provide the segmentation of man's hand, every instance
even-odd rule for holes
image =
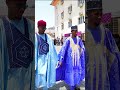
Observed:
[[[59,61],[58,66],[61,66],[62,64],[62,62],[60,62]]]

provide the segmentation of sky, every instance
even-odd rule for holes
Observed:
[[[35,0],[35,27],[37,30],[37,23],[39,20],[43,20],[46,21],[47,25],[47,28],[52,27],[53,27],[55,23],[54,24],[55,20],[54,10],[54,6],[50,5],[52,1],[53,0]]]

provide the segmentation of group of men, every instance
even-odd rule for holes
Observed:
[[[85,41],[85,47],[82,41],[77,35],[78,27],[76,26],[72,26],[71,29],[72,36],[66,39],[59,53],[57,54],[54,44],[50,36],[44,33],[46,29],[46,22],[42,20],[38,21],[38,33],[34,34],[35,30],[34,29],[34,23],[22,16],[24,12],[27,7],[26,2],[28,0],[5,0],[8,7],[8,16],[0,19],[0,90],[38,90],[41,88],[44,90],[46,90],[54,85],[56,81],[63,80],[70,86],[69,89],[72,90],[79,90],[77,85],[81,84],[81,82],[85,77],[85,90],[120,90],[120,53],[113,37],[110,31],[106,28],[104,26],[101,22],[102,14],[102,4],[97,0],[93,2],[90,0],[87,3],[87,11],[86,13],[88,17],[88,22],[86,26],[85,35],[86,36]],[[35,54],[33,53],[35,48]],[[33,43],[35,39],[35,44]]]
[[[85,48],[83,44],[81,39],[78,37],[77,36],[77,26],[72,26],[71,29],[72,37],[67,38],[67,39],[63,45],[61,50],[60,51],[59,55],[57,55],[55,48],[55,47],[52,40],[49,35],[48,35],[44,33],[46,28],[46,22],[42,20],[41,20],[39,21],[38,22],[38,28],[39,30],[37,34],[36,32],[35,50],[35,61],[36,73],[36,77],[35,82],[36,88],[42,88],[43,86],[43,90],[47,90],[47,88],[52,87],[55,83],[56,81],[63,80],[69,85],[70,85],[71,90],[74,90],[74,87],[75,89],[77,84],[78,86],[83,79],[84,79],[85,75],[85,61],[84,54]],[[55,68],[58,67],[57,69]],[[57,63],[58,61],[58,65]]]
[[[43,63],[36,63],[36,67],[41,67],[40,70],[44,70],[39,74],[41,78],[41,79],[36,78],[37,85],[37,89],[39,86],[48,88],[55,84],[56,81],[62,80],[66,82],[70,87],[69,89],[72,90],[79,90],[77,86],[77,85],[81,84],[81,82],[85,77],[85,90],[119,90],[120,84],[120,53],[113,37],[112,34],[109,29],[105,28],[104,23],[103,25],[101,21],[102,17],[102,4],[103,3],[98,0],[93,1],[89,0],[88,0],[87,5],[87,10],[86,14],[88,18],[88,22],[86,25],[85,36],[85,47],[82,41],[78,36],[77,38],[77,30],[78,32],[77,26],[72,26],[71,28],[71,32],[72,36],[67,38],[64,43],[60,51],[57,56],[56,50],[54,49],[54,45],[49,46],[49,50],[53,50],[51,51],[47,51],[51,53],[52,54],[46,53],[48,54],[40,55],[38,51],[38,57],[44,57],[44,59],[37,59],[37,61],[41,61]],[[38,33],[36,35],[45,40],[42,36],[44,35],[45,38],[45,34]],[[40,27],[44,28],[47,26],[38,23],[38,29],[40,25]],[[43,50],[45,46],[44,46],[41,41],[41,45],[43,46]],[[53,59],[48,59],[48,57],[53,57]],[[58,67],[56,68],[55,69],[58,60]],[[43,75],[44,79],[45,80],[41,80]],[[50,40],[48,41],[45,43],[50,43]],[[41,49],[36,47],[35,47],[39,50]],[[41,69],[43,67],[46,69]],[[49,38],[48,34],[47,37]],[[41,31],[40,28],[39,31]],[[42,22],[44,21],[39,21]],[[44,83],[41,82],[43,81]]]

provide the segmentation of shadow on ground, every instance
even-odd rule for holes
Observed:
[[[57,81],[59,82],[55,82],[57,83],[52,87],[47,90],[69,90],[69,86],[63,81]],[[81,89],[79,90],[85,90],[85,86],[84,88],[85,84],[85,81],[83,81],[80,86],[77,86]],[[36,89],[39,90],[43,90],[41,87],[40,89]]]

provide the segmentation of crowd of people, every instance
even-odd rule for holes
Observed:
[[[63,36],[61,39],[57,37],[57,38],[54,39],[54,45],[60,45],[58,46],[63,45]]]

